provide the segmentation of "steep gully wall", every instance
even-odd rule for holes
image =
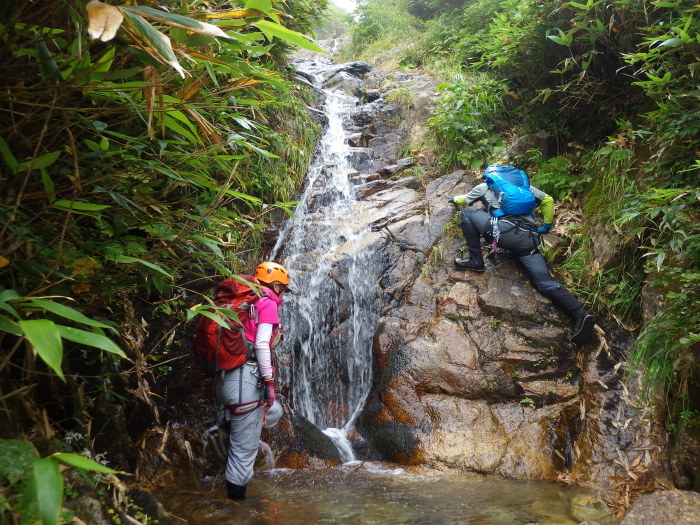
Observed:
[[[359,248],[368,252],[365,261],[373,294],[367,308],[376,321],[367,337],[372,381],[361,413],[347,431],[357,459],[385,460],[437,469],[471,471],[523,479],[565,480],[591,485],[623,501],[635,492],[669,485],[663,439],[648,408],[635,406],[638,387],[622,384],[626,346],[601,330],[598,342],[580,351],[568,342],[569,320],[527,284],[526,276],[513,261],[503,258],[489,261],[485,274],[453,271],[452,261],[463,242],[453,221],[457,210],[446,203],[449,197],[469,190],[478,174],[462,171],[444,174],[428,182],[407,174],[418,159],[398,158],[404,141],[424,135],[436,83],[423,75],[394,75],[393,84],[413,92],[412,107],[386,103],[385,75],[362,63],[327,66],[325,86],[361,97],[344,118],[351,163],[357,171],[350,176],[356,198],[345,216],[360,217],[369,229],[360,246],[349,242],[336,248],[329,262],[328,279],[340,297],[334,306],[340,323],[331,336],[342,343],[350,314],[343,298],[349,297],[348,262]],[[214,422],[208,379],[194,370],[169,392],[182,400],[168,414],[169,424],[147,432],[140,441],[137,476],[145,485],[197,485],[204,475],[217,475],[221,465],[201,438],[201,425]],[[276,429],[263,432],[279,467],[303,467],[337,464],[341,457],[329,439],[294,406]],[[308,192],[309,211],[322,214],[328,191],[321,182]],[[294,402],[293,377],[280,374],[281,392]],[[326,406],[320,410],[334,417],[348,413],[354,407]],[[295,350],[280,352],[280,371],[290,367]],[[314,237],[307,239],[309,262],[316,260]],[[201,378],[193,392],[192,378]]]
[[[503,257],[490,261],[484,274],[454,271],[451,262],[463,242],[455,226],[448,226],[457,211],[446,203],[449,197],[467,191],[475,182],[476,174],[462,171],[442,175],[428,183],[401,173],[415,161],[397,157],[406,138],[424,132],[435,83],[423,75],[394,77],[402,88],[413,91],[413,107],[385,103],[385,93],[378,90],[386,76],[360,63],[335,66],[326,76],[325,85],[363,98],[348,114],[346,124],[356,191],[361,195],[350,215],[362,216],[373,232],[363,247],[371,250],[376,292],[373,307],[380,317],[373,339],[373,387],[355,428],[350,433],[357,458],[386,459],[404,464],[473,471],[517,478],[576,481],[617,493],[618,497],[666,483],[667,474],[660,447],[661,439],[649,409],[636,407],[636,388],[622,383],[625,347],[600,329],[598,342],[579,351],[568,342],[569,320],[527,284],[527,278],[514,262]],[[318,463],[323,454],[289,444],[295,426],[287,425],[267,436],[277,450],[281,465],[300,466]],[[343,252],[336,253],[329,275],[341,288],[345,286]],[[322,203],[327,188],[320,187],[309,198]]]

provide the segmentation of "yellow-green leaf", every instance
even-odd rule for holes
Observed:
[[[277,37],[287,41],[302,48],[321,53],[327,54],[327,52],[316,44],[308,39],[302,34],[288,29],[281,25],[265,20],[261,20],[253,24],[263,31],[268,38]]]
[[[85,211],[89,212],[100,211],[104,209],[111,207],[107,205],[100,205],[86,202],[78,201],[58,200],[52,204],[52,207],[67,211],[73,211],[78,212]]]
[[[116,471],[83,456],[71,453],[58,453],[49,457],[57,459],[72,466],[92,471],[106,473],[116,474],[120,471]]]
[[[18,323],[23,333],[41,359],[63,380],[64,376],[61,367],[63,352],[62,341],[59,329],[54,322],[46,319],[31,320],[19,321]]]
[[[43,525],[54,525],[58,522],[63,496],[64,481],[62,476],[59,471],[58,463],[50,457],[37,460],[33,463],[32,471],[41,521]]]
[[[272,4],[271,0],[247,0],[244,7],[247,9],[255,9],[269,14],[272,8]]]
[[[68,306],[50,300],[37,298],[29,298],[29,302],[42,309],[79,323],[102,328],[111,328],[109,325],[92,319],[86,316],[80,312]]]
[[[68,340],[81,344],[101,349],[118,355],[122,357],[127,357],[120,347],[110,339],[103,335],[92,332],[61,325],[58,325],[59,330],[62,338]]]

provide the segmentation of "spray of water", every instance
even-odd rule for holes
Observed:
[[[348,158],[350,153],[343,121],[349,110],[357,104],[357,98],[323,89],[328,124],[319,142],[294,219],[284,224],[271,258],[282,261],[291,272],[298,293],[286,296],[283,320],[288,335],[280,351],[290,365],[288,371],[280,371],[281,379],[289,385],[292,406],[333,439],[344,461],[352,461],[354,456],[346,435],[364,405],[371,383],[371,344],[376,315],[373,311],[376,278],[366,240],[369,230],[358,208],[351,177],[354,172]],[[300,63],[297,67],[316,77],[316,84],[320,86],[320,76],[311,64]]]

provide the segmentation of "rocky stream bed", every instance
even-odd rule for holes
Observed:
[[[215,420],[206,377],[190,368],[198,387],[184,395],[165,430],[144,436],[137,475],[181,518],[196,523],[486,523],[607,523],[639,493],[673,487],[665,440],[650,409],[637,405],[638,381],[622,382],[630,335],[599,321],[596,342],[581,350],[568,343],[569,320],[530,286],[524,273],[507,255],[489,258],[485,274],[455,271],[451,262],[464,244],[448,197],[466,192],[479,175],[464,170],[425,176],[430,159],[402,156],[406,144],[425,136],[437,82],[421,73],[384,73],[360,62],[336,65],[325,58],[312,57],[297,64],[300,80],[317,86],[322,104],[333,92],[342,97],[340,148],[330,160],[321,149],[316,152],[314,177],[307,182],[299,215],[305,221],[302,235],[290,225],[281,228],[274,250],[294,274],[298,294],[284,306],[290,337],[278,353],[279,378],[288,417],[262,437],[271,449],[260,457],[247,512],[223,499],[220,462],[202,439],[202,431]],[[436,489],[443,514],[424,515],[406,501]],[[523,493],[530,503],[491,512],[494,501],[482,500],[490,490],[494,498]],[[322,429],[339,428],[353,455],[349,464]],[[411,91],[410,104],[388,103],[395,89]],[[464,495],[463,521],[447,506]],[[337,494],[360,494],[357,511],[348,495],[344,512]],[[300,363],[311,356],[314,360],[302,375]],[[689,493],[690,508],[698,509],[697,494]],[[394,483],[414,485],[410,490],[397,492]],[[319,121],[329,127],[329,116],[317,112]],[[296,502],[284,519],[284,502]],[[377,493],[387,493],[385,503],[375,503]],[[561,239],[551,234],[547,241],[556,246]],[[312,338],[320,339],[318,350],[310,347]],[[548,511],[534,513],[539,501]],[[306,318],[308,327],[292,319]],[[367,515],[369,503],[379,505]]]

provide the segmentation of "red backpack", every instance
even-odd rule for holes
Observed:
[[[232,318],[218,314],[230,328],[225,328],[206,316],[200,316],[195,334],[194,347],[194,358],[198,365],[205,371],[214,372],[221,370],[229,370],[239,367],[245,362],[249,352],[248,348],[252,343],[247,341],[243,324],[250,316],[252,304],[262,296],[249,286],[233,278],[227,278],[216,286],[215,305],[232,310],[237,314],[240,322],[236,322]],[[249,275],[238,276],[246,281],[252,282],[254,278]]]

